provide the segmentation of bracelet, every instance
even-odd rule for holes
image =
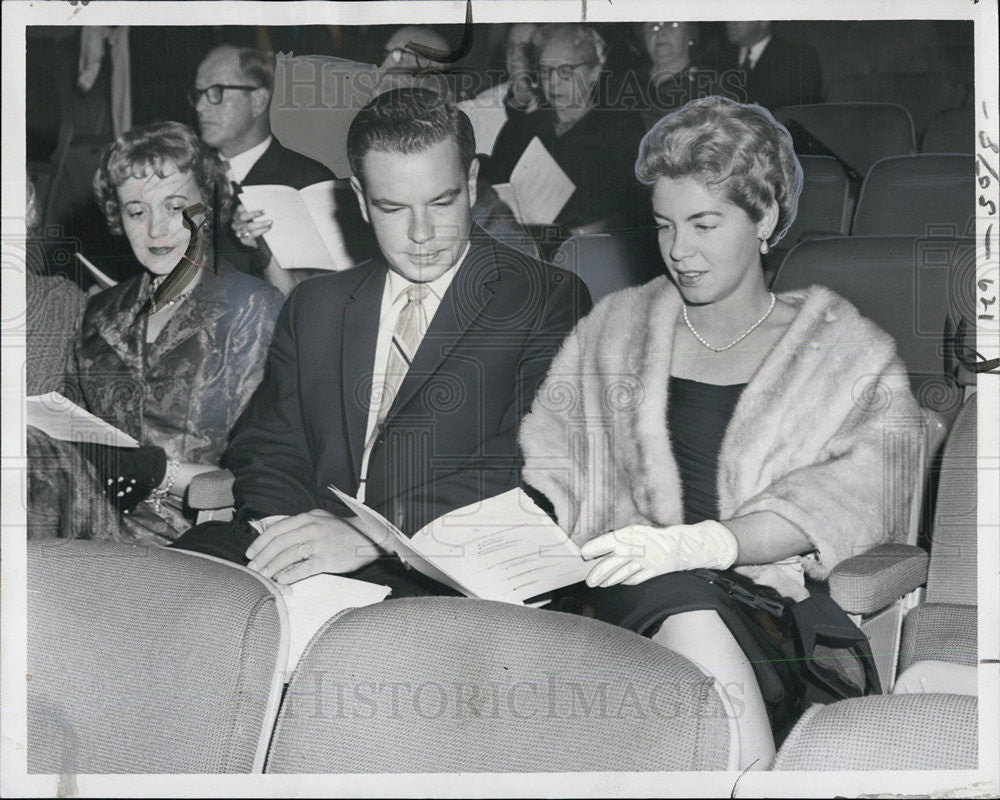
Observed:
[[[151,504],[155,513],[159,514],[161,509],[161,503],[167,497],[175,482],[179,471],[180,463],[178,459],[169,459],[167,463],[165,483],[163,486],[153,489],[146,501]]]

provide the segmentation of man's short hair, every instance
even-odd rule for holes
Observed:
[[[372,149],[408,154],[422,151],[439,142],[453,138],[458,146],[463,174],[467,174],[476,154],[474,130],[466,114],[444,100],[437,92],[424,88],[408,87],[389,91],[378,95],[366,104],[354,119],[349,129],[347,143],[349,161],[354,175],[363,182],[362,168],[364,156]]]
[[[796,216],[798,199],[803,183],[803,172],[794,151],[791,134],[766,109],[758,105],[741,104],[719,95],[694,100],[658,121],[642,139],[635,168],[637,179],[645,185],[652,185],[660,178],[692,178],[709,187],[721,188],[732,203],[743,209],[754,222],[759,222],[772,203],[777,203],[779,214],[777,224],[769,242],[772,246],[784,235]]]
[[[270,52],[266,52],[251,48],[237,48],[239,65],[242,72],[253,84],[261,86],[273,92],[275,67],[275,55]]]
[[[275,67],[275,55],[271,52],[267,52],[253,48],[238,47],[231,44],[223,44],[214,48],[202,59],[202,63],[214,56],[227,51],[235,53],[240,70],[247,80],[254,85],[266,88],[273,92]]]

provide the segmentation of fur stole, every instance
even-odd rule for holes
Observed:
[[[892,339],[842,298],[822,286],[780,295],[800,311],[744,389],[724,436],[719,459],[718,489],[721,521],[760,511],[774,512],[799,527],[816,548],[804,565],[812,576],[823,579],[836,563],[882,542],[906,538],[913,490],[919,477],[923,417],[911,395],[905,371]],[[525,481],[546,495],[554,506],[559,523],[577,543],[633,523],[667,526],[683,520],[680,480],[666,424],[674,325],[681,308],[681,296],[665,276],[645,285],[620,291],[602,300],[565,341],[520,428]]]

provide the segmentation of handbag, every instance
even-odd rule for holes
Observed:
[[[828,703],[882,692],[870,645],[866,636],[829,595],[819,591],[798,602],[782,596],[770,587],[762,586],[735,572],[698,569],[689,573],[714,586],[713,606],[750,660],[763,697],[777,746],[807,707],[814,703]]]

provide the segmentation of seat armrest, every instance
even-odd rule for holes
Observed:
[[[924,550],[913,545],[897,544],[886,544],[875,547],[864,553],[842,561],[829,574],[828,583],[831,597],[847,612],[853,614],[870,614],[887,607],[894,601],[926,583],[929,557]]]
[[[233,506],[235,502],[232,490],[234,479],[233,473],[227,469],[220,469],[198,474],[192,478],[188,488],[188,504],[190,508],[197,510],[210,510],[221,509]]]

